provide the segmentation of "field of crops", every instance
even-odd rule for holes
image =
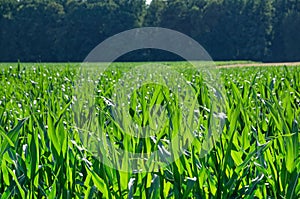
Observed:
[[[211,90],[209,82],[198,72],[189,67],[187,63],[166,63],[185,78],[193,92],[196,101],[192,101],[192,116],[183,114],[179,107],[178,96],[163,85],[155,84],[147,84],[133,89],[129,99],[122,95],[122,86],[119,90],[114,87],[124,75],[128,82],[133,82],[137,75],[130,76],[128,72],[136,63],[115,63],[112,67],[101,74],[90,70],[90,76],[79,74],[78,64],[0,64],[0,198],[186,198],[300,198],[300,135],[300,67],[271,67],[218,69],[220,87]],[[154,151],[158,151],[170,160],[170,164],[161,165],[153,169],[159,160],[145,156],[144,161],[136,160],[128,162],[131,157],[124,156],[124,151],[148,154]],[[116,112],[112,111],[116,103],[116,91],[119,91],[123,101],[128,101],[128,110]],[[181,135],[183,117],[192,128],[193,141],[186,145],[189,135]],[[76,93],[79,89],[83,95],[92,93],[95,104]],[[176,144],[178,149],[183,149],[182,155],[174,158],[173,151]],[[135,171],[133,163],[147,169],[141,172]],[[136,126],[137,135],[131,135],[125,132],[132,130],[132,126]],[[171,143],[176,135],[181,136],[178,143]],[[179,82],[175,78],[168,81],[174,85]],[[97,134],[97,139],[91,139],[91,133]],[[110,160],[115,166],[107,164]],[[129,118],[136,123],[131,124]],[[213,119],[217,121],[211,126]],[[220,128],[221,134],[216,133]]]

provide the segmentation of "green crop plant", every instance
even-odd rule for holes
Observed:
[[[147,84],[133,91],[131,95],[129,114],[139,126],[153,125],[155,119],[153,115],[162,117],[161,129],[152,139],[128,136],[112,113],[114,89],[116,82],[138,63],[114,63],[111,68],[100,74],[94,73],[93,77],[97,80],[94,87],[79,87],[84,92],[93,92],[95,106],[89,102],[83,102],[76,107],[76,83],[87,80],[81,79],[77,64],[2,64],[0,71],[0,198],[7,198],[279,198],[300,198],[300,183],[299,179],[300,167],[300,138],[299,134],[300,108],[300,67],[282,67],[240,68],[220,69],[219,73],[223,86],[219,92],[223,99],[224,109],[221,133],[210,151],[205,155],[201,155],[203,134],[207,134],[213,107],[209,90],[202,76],[189,67],[185,62],[167,63],[185,77],[195,92],[195,98],[200,107],[198,124],[195,128],[200,132],[193,142],[180,157],[170,164],[152,172],[121,171],[103,163],[103,157],[115,161],[120,158],[116,154],[110,155],[108,148],[100,148],[99,158],[93,153],[92,148],[87,147],[88,137],[83,140],[81,134],[87,129],[100,132],[100,136],[105,137],[112,142],[114,148],[135,152],[149,152],[167,147],[173,135],[170,129],[174,130],[180,122],[180,111],[176,99],[167,88],[161,85]],[[96,119],[95,125],[88,123],[92,113]],[[161,105],[164,109],[159,109],[155,104]],[[150,127],[146,132],[153,133]],[[163,117],[171,113],[171,117]],[[85,108],[92,106],[93,110]],[[80,123],[80,128],[76,127]]]

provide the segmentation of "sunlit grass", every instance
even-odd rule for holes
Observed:
[[[113,169],[102,163],[103,156],[113,161],[121,157],[109,155],[109,150],[100,152],[100,157],[94,155],[81,138],[78,126],[78,118],[89,118],[89,114],[94,113],[100,132],[112,142],[116,148],[138,152],[150,152],[163,147],[167,149],[173,131],[180,122],[177,102],[169,90],[161,86],[153,85],[143,86],[132,93],[129,105],[132,109],[129,113],[136,123],[141,126],[153,123],[153,113],[161,117],[163,129],[156,137],[145,139],[125,135],[121,126],[117,126],[111,111],[115,84],[128,71],[142,63],[115,63],[103,74],[94,73],[94,77],[98,80],[93,88],[84,87],[85,90],[95,92],[96,105],[94,112],[84,109],[91,106],[76,106],[75,92],[81,79],[77,76],[80,64],[57,63],[47,64],[42,63],[28,64],[0,64],[0,79],[0,190],[1,198],[136,198],[300,198],[299,174],[300,170],[299,136],[300,106],[300,67],[278,67],[223,69],[219,71],[223,85],[220,93],[224,101],[224,122],[221,135],[216,139],[213,148],[206,156],[201,155],[203,137],[208,131],[213,108],[211,103],[212,97],[206,84],[201,75],[190,69],[186,62],[172,62],[167,64],[183,75],[194,90],[200,107],[196,129],[199,133],[192,144],[178,160],[154,172],[147,173],[123,172]],[[159,111],[154,105],[154,101],[167,109],[171,116],[163,117],[169,113]],[[85,123],[79,126],[91,130]],[[216,65],[229,64],[221,62]],[[149,128],[146,133],[152,133]]]

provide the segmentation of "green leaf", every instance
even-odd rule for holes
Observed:
[[[100,192],[104,195],[104,198],[110,198],[109,190],[103,179],[100,177],[93,171],[86,167],[87,172],[92,176],[92,179],[95,184],[95,185]]]
[[[18,124],[10,131],[4,136],[5,132],[3,132],[3,129],[0,129],[1,135],[5,137],[3,138],[6,138],[5,141],[4,140],[2,144],[1,142],[1,157],[9,145],[12,146],[14,146],[18,140],[18,138],[20,131],[23,126],[25,122],[28,118],[24,118],[24,119],[19,120]]]
[[[196,177],[194,178],[187,178],[187,181],[186,188],[183,194],[183,199],[188,198],[190,193],[191,193],[192,190],[196,182]]]
[[[13,178],[13,179],[16,184],[20,194],[22,198],[25,198],[25,193],[20,184],[17,177],[13,171],[9,168],[7,168],[7,169]]]
[[[240,166],[238,165],[242,164],[243,160],[242,162],[242,157],[243,153],[242,152],[238,152],[233,150],[231,152],[231,156],[237,166]]]

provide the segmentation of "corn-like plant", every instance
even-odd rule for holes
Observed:
[[[119,79],[136,64],[132,63],[116,63],[108,70],[101,74],[94,74],[91,68],[90,73],[94,87],[79,87],[84,92],[94,92],[94,105],[90,101],[77,103],[74,91],[80,82],[89,81],[78,73],[78,64],[1,64],[0,76],[0,198],[188,198],[300,198],[300,192],[300,135],[300,67],[286,67],[240,68],[220,69],[219,73],[223,87],[218,92],[222,96],[224,112],[222,116],[221,134],[212,140],[212,148],[204,155],[200,155],[203,148],[203,137],[210,132],[210,121],[213,117],[215,107],[210,90],[201,74],[194,70],[186,62],[166,63],[185,77],[194,90],[196,102],[199,106],[195,137],[193,143],[186,148],[182,155],[168,165],[152,172],[122,171],[103,163],[103,158],[116,163],[122,156],[121,150],[137,153],[148,153],[155,151],[173,150],[168,145],[175,133],[180,131],[180,121],[184,115],[180,112],[176,93],[161,85],[148,84],[132,91],[128,105],[128,114],[137,125],[142,127],[149,126],[145,133],[153,133],[158,117],[160,128],[155,135],[146,138],[128,135],[124,130],[129,121],[123,118],[122,123],[116,120],[113,110],[114,88]],[[85,129],[97,132],[103,147],[97,148],[87,147],[92,141],[89,136],[83,137]],[[110,153],[108,141],[115,149],[121,153]],[[96,123],[89,122],[92,115],[97,119]],[[129,163],[119,161],[120,167]],[[93,149],[98,151],[99,156],[95,156]],[[186,122],[196,121],[191,119]]]

